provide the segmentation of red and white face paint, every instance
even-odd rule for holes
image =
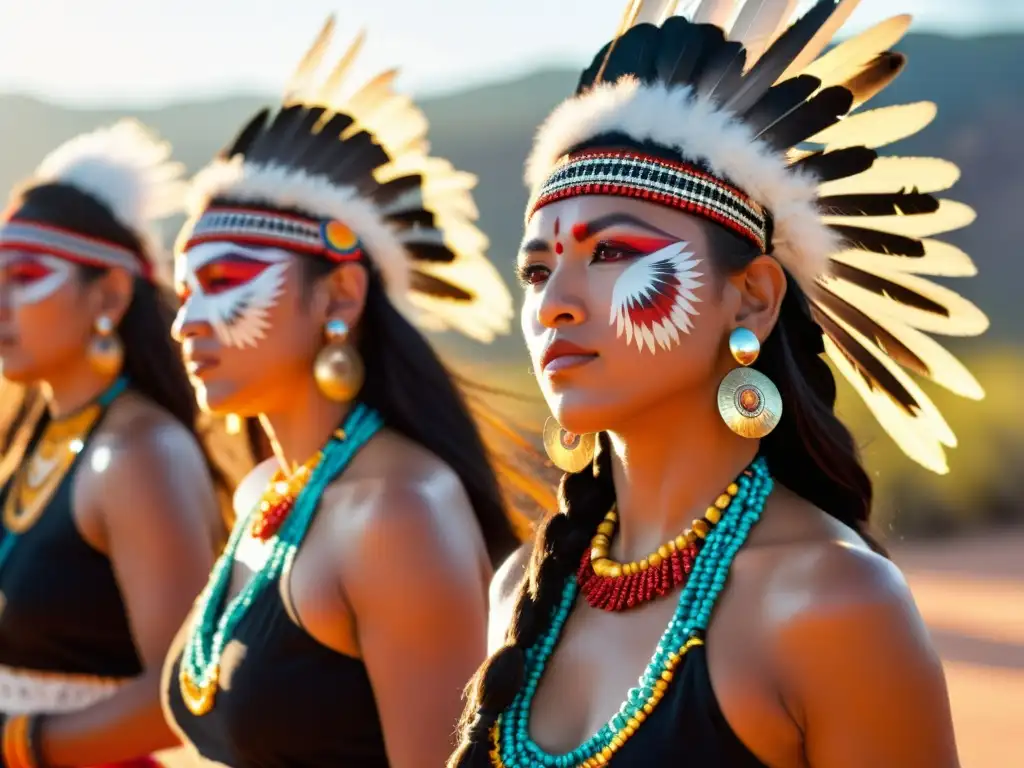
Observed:
[[[704,273],[695,270],[700,262],[689,249],[688,243],[681,240],[635,260],[619,275],[613,288],[610,323],[616,326],[616,337],[625,336],[627,344],[634,342],[641,351],[646,347],[653,354],[659,349],[667,350],[680,343],[680,332],[689,333],[694,324],[692,318],[699,314],[695,306],[700,300],[695,291],[703,284],[699,279]]]
[[[175,260],[175,281],[182,304],[175,322],[177,329],[189,322],[204,322],[209,324],[220,341],[226,345],[240,348],[253,347],[264,337],[269,324],[269,311],[276,304],[283,290],[286,271],[292,259],[290,252],[271,248],[251,248],[229,242],[219,241],[197,245]]]
[[[0,284],[5,292],[5,297],[14,308],[38,303],[50,297],[69,281],[74,267],[69,261],[52,255],[13,250],[1,250],[0,255]]]

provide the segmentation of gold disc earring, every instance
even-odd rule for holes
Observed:
[[[719,412],[726,425],[735,433],[743,437],[757,439],[768,435],[778,424],[782,414],[782,398],[775,384],[762,373],[748,367],[756,361],[760,352],[760,343],[756,335],[748,329],[740,327],[733,330],[729,338],[730,352],[741,367],[735,368],[726,375],[719,386],[717,399]]]
[[[94,321],[94,335],[87,348],[87,358],[91,366],[96,372],[105,376],[114,376],[120,373],[123,365],[124,350],[121,342],[115,332],[114,323],[108,316],[102,315]]]
[[[349,329],[346,323],[339,319],[331,319],[324,325],[324,333],[326,344],[317,355],[314,364],[314,376],[320,390],[328,399],[338,402],[347,402],[356,398],[363,384],[365,375],[363,363],[357,351],[348,343]]]
[[[589,465],[593,460],[595,454],[596,438],[594,433],[579,434],[571,432],[562,428],[554,418],[548,418],[544,425],[543,436],[543,441],[546,453],[554,465],[563,471],[569,473],[577,473]]]

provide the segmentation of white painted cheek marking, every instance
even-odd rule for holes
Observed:
[[[188,255],[189,272],[187,281],[191,294],[187,307],[189,320],[208,322],[222,343],[238,348],[253,347],[264,337],[269,326],[269,311],[275,305],[283,290],[286,272],[291,259],[290,253],[276,249],[252,250],[236,246],[221,247],[216,250],[200,247]],[[237,287],[214,294],[204,293],[194,274],[205,264],[228,253],[234,253],[269,265],[257,276]]]
[[[28,306],[42,301],[50,297],[68,281],[71,275],[73,267],[68,261],[51,256],[42,255],[34,257],[50,271],[48,275],[25,285],[11,286],[11,298],[14,306]]]
[[[617,338],[625,334],[627,345],[635,342],[640,352],[646,347],[653,355],[659,349],[667,350],[681,342],[679,332],[689,333],[693,326],[693,317],[699,314],[695,306],[700,300],[694,292],[704,283],[697,279],[704,274],[694,270],[700,262],[689,249],[688,243],[680,241],[634,261],[620,274],[613,289],[609,324],[615,325]]]

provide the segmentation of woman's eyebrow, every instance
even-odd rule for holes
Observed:
[[[627,225],[643,229],[668,239],[679,240],[677,236],[668,233],[641,219],[625,212],[614,212],[588,222],[582,222],[575,224],[572,228],[572,233],[577,242],[582,242],[598,234],[605,229],[618,225]]]

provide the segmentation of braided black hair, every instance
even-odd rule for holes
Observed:
[[[765,341],[755,367],[775,382],[786,406],[777,428],[760,442],[760,453],[777,481],[859,533],[873,550],[886,554],[867,529],[872,499],[872,484],[860,462],[851,433],[835,415],[836,383],[824,358],[821,331],[811,316],[807,299],[794,280],[790,279],[776,326]],[[611,451],[604,434],[594,470],[564,475],[559,489],[560,510],[539,529],[528,570],[520,584],[505,646],[487,660],[470,683],[467,704],[460,726],[461,743],[448,762],[448,768],[486,768],[490,765],[491,731],[498,717],[511,703],[522,682],[525,649],[534,643],[555,609],[565,581],[574,573],[593,533],[616,497],[611,474]],[[724,275],[738,271],[759,255],[755,248],[723,227],[707,223],[709,252],[715,255],[717,270]]]

